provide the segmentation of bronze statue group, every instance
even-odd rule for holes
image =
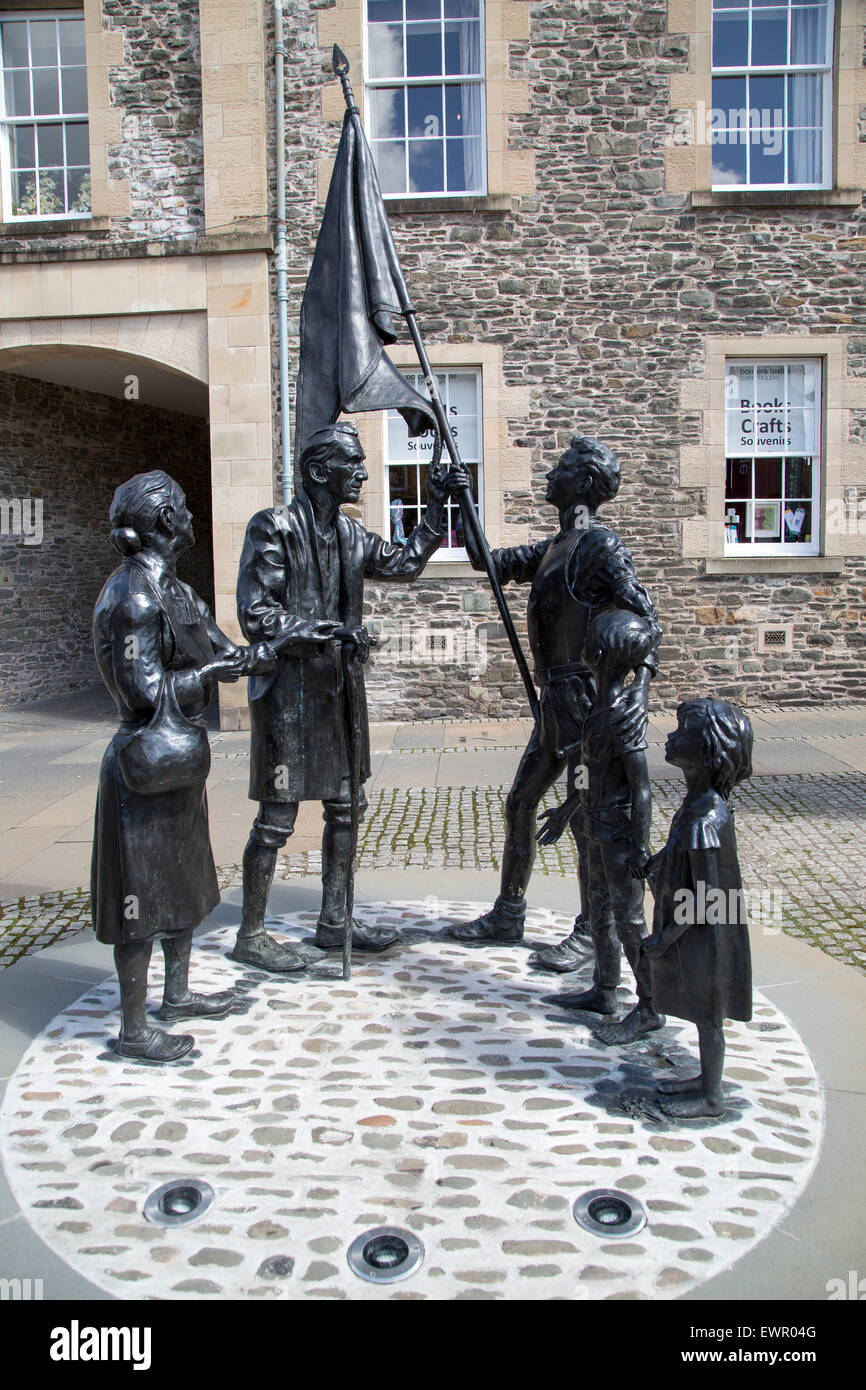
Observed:
[[[387,542],[341,510],[358,499],[367,474],[357,429],[345,421],[314,432],[300,454],[302,487],[290,505],[260,511],[248,524],[236,591],[240,625],[250,645],[240,648],[221,632],[203,601],[176,576],[176,559],[193,544],[192,520],[181,488],[161,470],[138,475],[117,489],[110,510],[113,540],[124,558],[102,589],[93,617],[98,670],[118,706],[120,725],[101,764],[91,882],[97,938],[113,946],[122,999],[117,1054],[156,1065],[176,1061],[192,1049],[195,1038],[158,1029],[147,1018],[147,977],[153,941],[161,940],[167,969],[159,1019],[169,1022],[227,1014],[236,1003],[233,991],[207,996],[189,990],[192,932],[220,901],[209,837],[205,783],[210,762],[204,714],[217,683],[248,677],[251,730],[250,799],[259,804],[243,859],[243,915],[232,956],[241,963],[279,974],[304,970],[310,956],[265,932],[265,915],[278,852],[292,833],[301,800],[323,802],[322,901],[314,944],[325,951],[342,949],[354,854],[353,816],[367,807],[352,780],[353,752],[361,785],[371,775],[363,671],[371,643],[363,624],[364,580],[412,582],[443,539],[447,495],[469,507],[468,475],[461,465],[429,470],[427,515],[401,544]],[[546,500],[558,511],[559,530],[546,541],[492,552],[498,582],[530,584],[527,627],[539,697],[536,722],[507,800],[500,893],[489,912],[448,932],[469,947],[521,941],[536,843],[550,844],[569,829],[578,851],[581,911],[570,937],[534,956],[537,967],[563,973],[578,967],[588,937],[596,959],[591,987],[554,997],[565,1008],[600,1017],[596,1036],[609,1045],[627,1045],[664,1026],[666,1012],[698,1025],[700,1075],[659,1085],[659,1106],[675,1119],[723,1113],[724,1019],[751,1019],[750,953],[730,794],[751,772],[752,729],[744,713],[724,701],[697,699],[681,705],[665,758],[683,771],[687,791],[662,852],[650,857],[651,790],[645,754],[649,684],[657,668],[660,633],[653,602],[636,577],[630,553],[597,512],[619,492],[620,466],[613,452],[596,439],[577,436],[547,476]],[[352,920],[352,948],[363,953],[393,947],[397,933]],[[634,975],[638,1002],[625,1017],[615,1020],[623,951]],[[541,798],[565,773],[566,800],[536,823]],[[480,568],[473,518],[463,517],[469,559]],[[655,898],[652,931],[646,934],[644,881]],[[356,749],[347,709],[355,710]]]

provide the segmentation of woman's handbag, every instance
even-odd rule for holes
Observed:
[[[120,736],[115,743],[117,760],[124,783],[129,790],[142,795],[152,795],[204,784],[210,769],[211,759],[206,727],[185,717],[178,704],[171,675],[165,675],[162,680],[154,711],[148,724],[127,737]]]

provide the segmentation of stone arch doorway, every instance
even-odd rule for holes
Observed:
[[[161,466],[184,486],[195,518],[196,545],[178,569],[210,605],[214,597],[206,329],[203,314],[166,314],[101,320],[39,321],[4,325],[0,342],[0,707],[81,689],[97,684],[90,631],[92,608],[104,581],[120,559],[109,541],[108,509],[115,486],[134,473]]]

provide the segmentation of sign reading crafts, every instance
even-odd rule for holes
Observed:
[[[729,457],[742,457],[761,452],[813,455],[817,448],[818,418],[818,364],[809,362],[760,364],[729,362],[726,369],[726,452]]]
[[[817,360],[730,360],[726,362],[725,388],[726,462],[725,510],[725,553],[742,553],[743,544],[766,554],[792,552],[817,554],[819,550],[819,523],[821,366]]]

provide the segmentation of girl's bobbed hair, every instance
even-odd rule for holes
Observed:
[[[678,708],[677,715],[680,722],[690,711],[697,710],[701,716],[703,724],[704,764],[711,769],[713,786],[723,798],[728,799],[735,786],[752,775],[753,729],[747,716],[740,708],[726,701],[706,698],[684,702]]]
[[[162,470],[153,470],[146,473],[136,475],[116,489],[109,511],[110,520],[112,524],[111,539],[116,548],[125,556],[131,556],[139,551],[152,531],[161,510],[172,503],[178,486],[173,479]]]

